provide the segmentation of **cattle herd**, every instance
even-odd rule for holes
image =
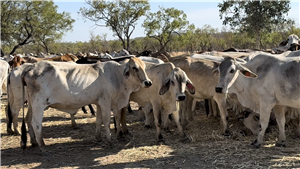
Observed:
[[[242,118],[245,124],[257,137],[251,146],[260,147],[263,143],[264,135],[269,123],[270,116],[274,115],[279,128],[279,136],[276,146],[286,146],[285,123],[292,119],[299,119],[299,124],[296,133],[300,137],[300,50],[298,50],[299,38],[295,35],[291,35],[279,48],[273,49],[273,53],[245,50],[241,52],[230,50],[219,52],[215,51],[195,53],[188,55],[181,55],[172,57],[166,52],[153,53],[146,51],[132,56],[124,49],[118,53],[110,53],[83,54],[47,55],[31,56],[17,55],[6,57],[0,60],[0,81],[2,86],[0,94],[7,93],[8,103],[6,110],[7,134],[21,134],[21,145],[26,148],[26,132],[25,121],[28,126],[31,144],[39,147],[43,154],[47,152],[43,149],[45,145],[42,136],[43,111],[51,107],[71,114],[72,127],[76,127],[75,115],[80,108],[86,112],[84,106],[89,105],[92,113],[96,115],[96,131],[95,136],[97,141],[101,141],[101,125],[103,124],[108,144],[112,142],[110,130],[111,111],[113,114],[118,138],[122,138],[124,134],[129,134],[126,124],[126,112],[130,101],[136,102],[143,109],[145,116],[145,127],[154,121],[156,128],[156,138],[159,143],[164,143],[164,139],[161,133],[161,128],[168,129],[171,114],[173,120],[176,124],[182,140],[186,141],[191,138],[183,132],[186,125],[192,121],[195,102],[205,100],[207,113],[216,116],[220,114],[224,136],[230,135],[230,131],[227,123],[228,119],[228,108],[234,110],[237,118]],[[21,133],[18,130],[17,119],[22,109],[23,122]],[[28,104],[28,111],[24,114],[24,104]],[[97,105],[95,112],[91,104]],[[295,51],[290,51],[292,45]]]

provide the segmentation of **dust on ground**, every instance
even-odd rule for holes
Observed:
[[[29,147],[23,151],[20,147],[20,136],[13,136],[7,135],[4,109],[7,104],[7,100],[4,95],[1,104],[1,168],[101,168],[227,168],[300,168],[300,138],[294,138],[294,129],[291,125],[286,127],[287,147],[274,147],[278,136],[278,131],[277,126],[271,126],[270,132],[265,135],[265,144],[259,149],[250,148],[250,142],[256,139],[254,135],[244,136],[239,132],[244,129],[243,125],[232,116],[229,120],[229,125],[231,133],[229,137],[223,136],[219,118],[211,117],[207,117],[202,109],[195,112],[194,119],[185,128],[185,132],[191,139],[191,143],[184,143],[180,141],[179,133],[175,126],[171,126],[171,132],[161,131],[165,140],[166,145],[158,145],[155,136],[156,131],[155,127],[148,129],[144,127],[144,122],[140,121],[137,104],[133,102],[130,103],[135,113],[131,114],[127,113],[127,124],[132,136],[127,136],[125,141],[118,141],[114,130],[113,124],[111,121],[111,129],[113,146],[108,146],[103,128],[102,129],[102,142],[96,142],[95,135],[96,126],[95,122],[96,118],[90,114],[84,114],[80,109],[76,115],[76,121],[79,129],[73,129],[71,126],[71,120],[69,114],[50,108],[44,112],[43,125],[43,136],[49,156],[42,156],[38,148],[34,147]],[[21,126],[22,118],[22,114],[19,114],[19,132]],[[28,138],[28,146],[30,142]]]

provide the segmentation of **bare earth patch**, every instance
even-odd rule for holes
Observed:
[[[232,117],[229,121],[231,136],[227,137],[221,135],[222,132],[219,118],[207,117],[203,110],[198,110],[195,115],[193,120],[185,129],[186,134],[193,140],[189,143],[181,143],[176,127],[171,127],[171,132],[162,132],[166,145],[158,145],[155,136],[156,131],[155,126],[148,130],[144,126],[144,122],[139,120],[137,108],[137,104],[131,103],[133,110],[135,110],[133,114],[127,114],[127,123],[132,136],[127,136],[125,141],[118,141],[113,128],[113,124],[111,121],[111,130],[113,142],[112,148],[106,144],[106,139],[104,131],[102,130],[103,142],[97,142],[95,138],[95,122],[96,118],[79,110],[76,116],[79,129],[72,129],[71,124],[70,115],[66,113],[49,108],[44,114],[43,127],[43,136],[49,156],[42,156],[37,148],[29,147],[23,151],[20,147],[20,136],[9,136],[6,131],[5,114],[4,108],[7,104],[6,96],[4,96],[1,101],[1,168],[100,168],[227,168],[300,168],[300,138],[294,138],[294,129],[291,125],[286,127],[287,143],[287,147],[274,147],[278,134],[277,126],[271,126],[271,132],[265,135],[265,145],[258,149],[254,149],[249,146],[251,142],[256,138],[252,135],[243,137],[240,132],[243,128],[242,124]],[[21,127],[22,113],[19,116],[19,132]],[[28,138],[28,146],[30,142]]]

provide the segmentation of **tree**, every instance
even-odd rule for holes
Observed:
[[[57,13],[57,6],[51,1],[1,1],[1,43],[3,44],[12,46],[12,50],[9,54],[13,54],[18,47],[34,42],[39,44],[48,52],[47,45],[51,42],[58,39],[67,31],[72,30],[72,24],[76,21],[71,18],[69,13]]]
[[[106,26],[113,31],[115,36],[117,36],[122,43],[124,49],[130,50],[130,38],[135,29],[136,23],[141,16],[145,15],[148,10],[150,10],[150,6],[148,1],[143,1],[121,0],[110,1],[96,0],[86,0],[86,3],[91,7],[88,9],[84,7],[80,8],[80,12],[83,17],[89,20],[94,21],[96,26]],[[106,23],[104,25],[100,24],[102,20]]]
[[[260,48],[262,34],[265,32],[272,32],[272,25],[277,25],[286,22],[291,22],[291,20],[285,19],[286,15],[291,7],[289,1],[256,1],[250,0],[252,1],[225,1],[218,5],[220,14],[220,19],[223,19],[223,25],[229,24],[232,28],[236,28],[238,30],[242,32],[246,32],[250,35],[256,37],[256,48]]]
[[[174,8],[169,8],[159,7],[160,9],[158,12],[154,13],[149,13],[146,18],[142,26],[145,28],[145,31],[148,37],[153,38],[159,41],[160,45],[160,50],[164,50],[166,46],[172,39],[172,34],[176,34],[180,35],[181,31],[186,31],[189,27],[194,28],[194,25],[189,25],[189,23],[187,20],[187,16],[182,10],[178,10]]]

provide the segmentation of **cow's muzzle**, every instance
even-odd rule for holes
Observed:
[[[146,87],[150,87],[152,84],[153,83],[149,80],[145,80],[144,83],[145,88]]]
[[[222,89],[224,88],[221,87],[215,87],[215,91],[218,93],[222,93]]]
[[[178,100],[176,101],[184,101],[186,98],[186,96],[184,95],[180,96],[178,96]]]

